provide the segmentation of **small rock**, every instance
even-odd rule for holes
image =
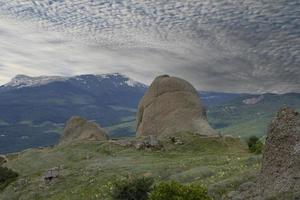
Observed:
[[[241,194],[239,192],[235,191],[232,191],[228,193],[227,196],[229,200],[243,200]]]
[[[135,145],[134,145],[136,149],[157,149],[161,148],[161,145],[160,145],[158,140],[156,136],[152,135],[146,137],[142,140],[139,140],[135,142]]]
[[[238,189],[240,190],[238,191],[242,191],[241,192],[249,190],[251,188],[253,188],[257,185],[255,183],[251,182],[247,182],[242,184],[241,184]]]
[[[44,174],[43,178],[46,183],[50,182],[54,179],[59,177],[59,167],[53,167],[55,168],[48,169]]]

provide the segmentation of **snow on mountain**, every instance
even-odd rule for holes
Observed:
[[[102,80],[107,79],[105,80],[110,79],[115,86],[119,86],[140,87],[147,87],[147,86],[128,77],[128,76],[118,73],[108,73],[110,74],[90,75],[82,75],[70,77],[56,76],[44,76],[32,77],[24,75],[18,75],[13,78],[10,82],[2,86],[2,87],[7,88],[12,88],[16,89],[28,87],[35,87],[48,84],[54,82],[62,81],[66,81],[72,79],[81,82],[81,84],[88,85],[90,77],[97,78],[97,81],[101,82]]]
[[[44,76],[32,77],[24,75],[17,75],[8,83],[3,86],[5,87],[16,88],[33,87],[47,84],[53,82],[60,81],[64,81],[68,79],[66,77],[54,76]]]

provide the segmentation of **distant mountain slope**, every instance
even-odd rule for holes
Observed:
[[[230,93],[218,92],[200,91],[199,93],[202,100],[206,107],[210,107],[220,105],[225,103],[242,96],[246,94]]]
[[[19,75],[12,79],[12,81],[0,87],[0,153],[19,151],[25,148],[56,144],[65,122],[73,115],[79,115],[90,120],[94,120],[101,124],[109,133],[111,137],[115,137],[126,136],[135,134],[135,119],[137,107],[140,100],[147,88],[144,84],[137,82],[122,74],[114,73],[115,74],[92,75],[83,75],[71,77],[46,76],[36,77],[31,77],[23,75]],[[272,116],[278,109],[284,105],[289,105],[293,107],[300,108],[300,94],[285,94],[281,95],[271,94],[256,95],[215,92],[207,92],[201,91],[200,94],[202,100],[208,111],[208,118],[212,126],[218,129],[225,134],[237,135],[246,137],[252,134],[263,135],[266,129],[267,124]]]
[[[122,118],[133,112],[127,109],[115,109],[115,107],[136,108],[139,100],[147,87],[140,83],[134,81],[125,76],[118,74],[96,75],[85,75],[67,78],[62,78],[43,83],[39,80],[35,85],[28,77],[26,83],[21,80],[19,85],[8,83],[0,88],[0,108],[2,112],[0,112],[0,119],[10,124],[22,121],[30,121],[34,123],[39,123],[47,121],[58,123],[64,122],[72,115],[81,115],[90,119],[96,119],[104,126],[118,122]],[[17,78],[22,76],[18,76],[12,80],[15,84]]]
[[[135,81],[123,75],[114,73],[116,74],[92,75],[84,75],[72,77],[30,77],[22,75],[18,75],[7,84],[0,87],[0,152],[14,151],[34,146],[53,144],[58,140],[58,135],[67,119],[74,115],[79,115],[91,120],[95,120],[103,126],[109,126],[126,121],[129,116],[135,116],[136,106],[146,90],[147,86],[141,83]]]
[[[274,94],[268,94],[254,95],[243,95],[228,102],[208,109],[208,117],[210,122],[213,127],[218,129],[225,134],[227,134],[244,137],[248,137],[251,135],[263,136],[266,133],[268,124],[274,115],[281,107],[286,106],[290,106],[296,109],[300,110],[300,93]]]

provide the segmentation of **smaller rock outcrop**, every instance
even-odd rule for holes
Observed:
[[[78,116],[75,116],[70,119],[66,124],[63,134],[60,140],[60,143],[66,143],[71,142],[77,140],[108,140],[108,137],[106,131],[97,124],[94,122],[90,122],[83,118]]]

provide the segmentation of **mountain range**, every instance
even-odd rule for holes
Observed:
[[[135,131],[135,116],[138,104],[148,86],[119,73],[113,73],[111,74],[93,75],[93,74],[74,76],[70,77],[50,76],[31,77],[24,75],[17,75],[8,83],[0,87],[0,153],[14,152],[29,148],[56,144],[64,126],[64,124],[71,116],[78,115],[97,122],[108,131],[111,137],[119,137],[133,135]],[[199,91],[202,100],[207,109],[208,118],[212,126],[224,134],[229,134],[244,137],[254,134],[255,135],[263,136],[265,131],[267,122],[278,109],[280,107],[284,105],[289,105],[300,109],[300,94],[295,93],[283,94],[243,94],[203,91]]]

